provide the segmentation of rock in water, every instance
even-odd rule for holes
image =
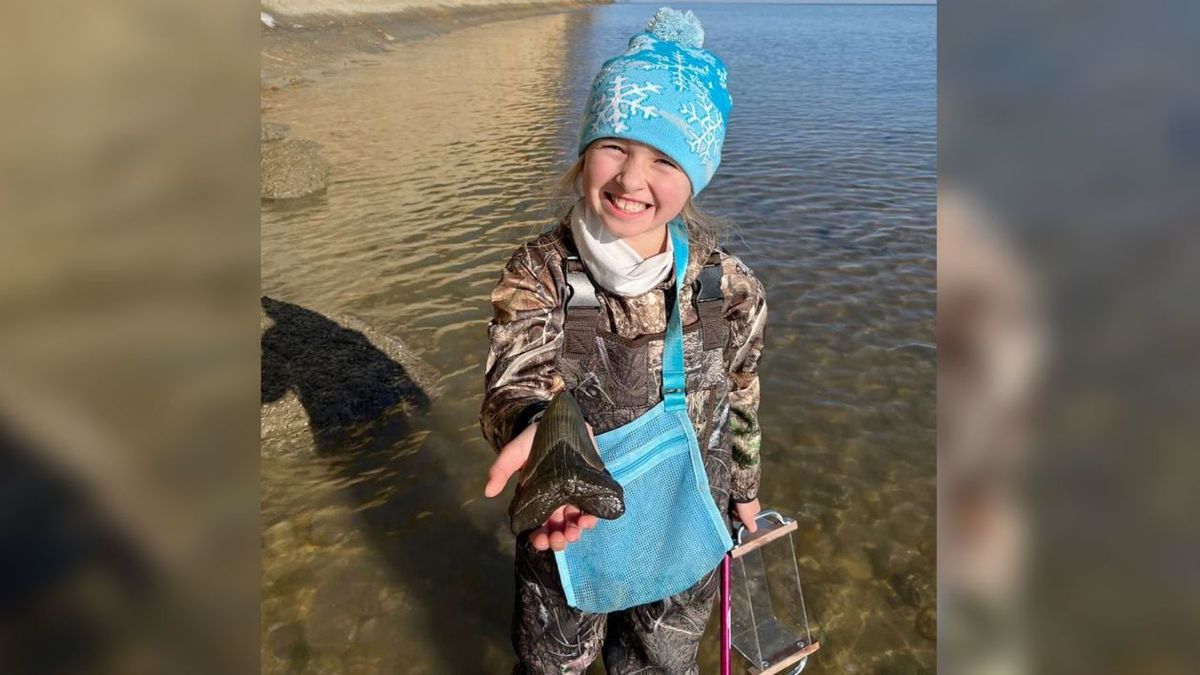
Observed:
[[[513,532],[517,534],[541,526],[557,508],[565,504],[572,504],[584,512],[605,519],[614,519],[624,514],[623,490],[606,469],[588,432],[585,420],[579,405],[570,393],[562,392],[552,399],[538,426],[527,462],[509,510]]]
[[[328,180],[329,166],[319,153],[320,145],[314,141],[301,139],[288,139],[269,143],[263,146],[261,157],[261,198],[275,200],[301,197],[325,190]]]
[[[260,127],[261,132],[260,139],[263,142],[277,141],[285,138],[289,130],[289,126],[285,124],[270,122],[261,122]]]

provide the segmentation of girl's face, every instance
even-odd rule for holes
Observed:
[[[650,146],[638,142],[621,139],[604,138],[594,141],[585,152],[582,178],[583,196],[593,213],[598,214],[609,231],[625,240],[645,257],[655,254],[665,241],[663,234],[665,225],[681,212],[691,192],[688,176],[667,156]]]

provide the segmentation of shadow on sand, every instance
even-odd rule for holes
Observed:
[[[392,352],[403,345],[393,338],[386,342],[303,307],[264,297],[261,305],[273,324],[262,335],[262,405],[267,405],[294,391],[307,415],[318,458],[328,462],[367,542],[381,557],[395,587],[401,588],[425,624],[411,634],[381,635],[358,647],[387,668],[405,669],[403,644],[430,644],[444,665],[439,672],[472,673],[493,670],[480,664],[481,653],[506,653],[511,607],[512,560],[500,553],[495,534],[481,530],[468,516],[445,462],[457,446],[453,435],[462,420],[440,425],[431,410],[431,397],[400,362],[402,354],[386,354],[377,344]],[[348,631],[358,636],[357,626]]]

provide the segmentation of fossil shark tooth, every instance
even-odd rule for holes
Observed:
[[[569,392],[561,392],[552,399],[539,424],[532,443],[531,451],[509,508],[512,530],[516,534],[541,526],[557,508],[565,504],[572,504],[585,513],[606,519],[614,519],[622,515],[625,509],[623,489],[606,469],[588,432],[584,416],[577,402]]]

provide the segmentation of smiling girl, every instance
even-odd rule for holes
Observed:
[[[668,242],[666,222],[682,211],[690,196],[690,184],[686,175],[670,157],[650,146],[637,142],[614,138],[603,138],[593,142],[585,153],[582,163],[583,195],[586,209],[593,214],[599,214],[604,226],[603,237],[617,239],[627,243],[643,260],[664,253]]]
[[[683,419],[684,452],[691,447],[696,475],[680,474],[697,494],[678,496],[677,504],[696,497],[721,533],[685,531],[686,515],[631,503],[624,517],[604,523],[566,503],[543,526],[518,536],[513,640],[519,673],[583,673],[601,652],[609,673],[642,672],[695,673],[697,648],[717,592],[717,566],[728,545],[729,515],[753,527],[760,478],[757,370],[767,312],[762,284],[740,260],[717,246],[715,222],[701,213],[693,201],[716,172],[730,107],[724,63],[702,47],[703,32],[693,14],[663,9],[630,41],[628,51],[606,62],[594,81],[580,137],[579,158],[562,179],[577,199],[555,227],[515,250],[490,298],[494,308],[480,420],[484,436],[499,454],[489,472],[484,494],[494,498],[527,460],[540,415],[557,392],[572,391],[594,433],[601,456],[613,452],[610,440],[649,420]],[[594,596],[579,592],[589,584],[586,556],[628,550],[632,555],[657,546],[668,552],[637,568],[613,572],[643,593],[598,582]],[[658,533],[635,543],[619,540],[610,524],[645,517],[645,528]],[[681,552],[704,536],[714,544],[691,557]],[[627,592],[641,600],[632,606],[614,599]],[[661,475],[670,463],[650,457]],[[626,500],[636,500],[636,489],[626,484]],[[587,552],[598,541],[605,549]]]

